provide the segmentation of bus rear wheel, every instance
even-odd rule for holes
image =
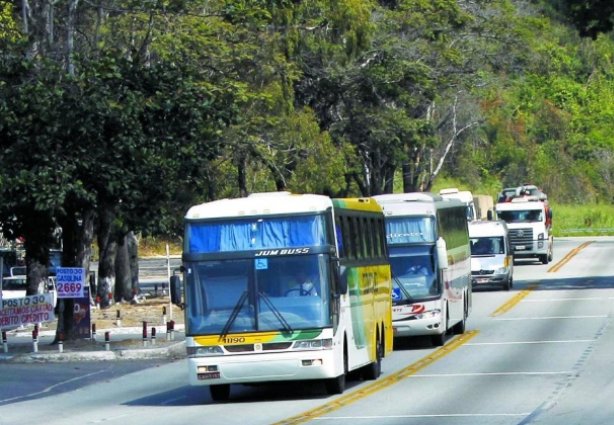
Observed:
[[[219,402],[228,401],[230,396],[230,384],[220,384],[218,385],[210,385],[210,391],[211,397],[214,401]]]
[[[378,335],[376,343],[376,357],[375,361],[364,367],[363,372],[363,378],[366,380],[375,380],[380,376],[381,372],[381,365],[383,354],[383,345]]]

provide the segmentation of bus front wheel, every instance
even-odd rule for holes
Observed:
[[[228,401],[230,394],[230,384],[220,384],[218,385],[210,385],[210,391],[211,397],[214,401],[219,402]]]
[[[344,348],[344,372],[340,375],[334,378],[328,379],[325,381],[325,385],[327,393],[332,395],[335,394],[342,394],[345,390],[346,384],[346,380],[348,369],[348,363],[347,354]]]

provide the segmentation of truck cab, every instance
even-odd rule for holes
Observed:
[[[513,199],[509,202],[497,203],[496,212],[498,218],[506,222],[515,259],[528,258],[536,258],[544,264],[548,264],[552,260],[553,254],[552,213],[546,201],[534,196],[526,196]]]

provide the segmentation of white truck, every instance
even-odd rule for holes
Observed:
[[[526,196],[511,199],[511,202],[501,202],[496,204],[495,208],[498,219],[506,221],[515,259],[524,258],[536,258],[544,264],[548,264],[552,260],[553,254],[552,212],[546,201],[534,196]]]

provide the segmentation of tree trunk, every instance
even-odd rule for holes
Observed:
[[[97,299],[103,309],[110,307],[113,302],[113,296],[115,288],[115,278],[116,280],[115,267],[116,255],[118,247],[117,238],[117,233],[114,224],[115,215],[111,207],[101,206],[99,214],[98,247],[99,245],[99,261],[97,293]]]
[[[115,268],[116,284],[114,298],[116,302],[128,301],[132,299],[132,284],[129,257],[128,252],[127,235],[118,240],[115,263]]]
[[[136,301],[134,297],[140,293],[139,278],[138,246],[138,241],[135,234],[132,231],[127,234],[126,239],[130,269],[131,276],[132,301]]]
[[[80,224],[78,218],[78,213],[75,213],[60,222],[62,229],[63,245],[61,265],[67,267],[81,267],[85,269],[86,280],[89,274],[92,253],[91,248],[94,236],[94,226],[95,214],[92,209],[83,213]],[[55,339],[53,343],[57,343],[61,337],[65,340],[75,339],[77,336],[74,329],[74,299],[60,299],[58,303],[57,313],[58,317],[58,324]],[[90,297],[95,288],[90,287]]]

